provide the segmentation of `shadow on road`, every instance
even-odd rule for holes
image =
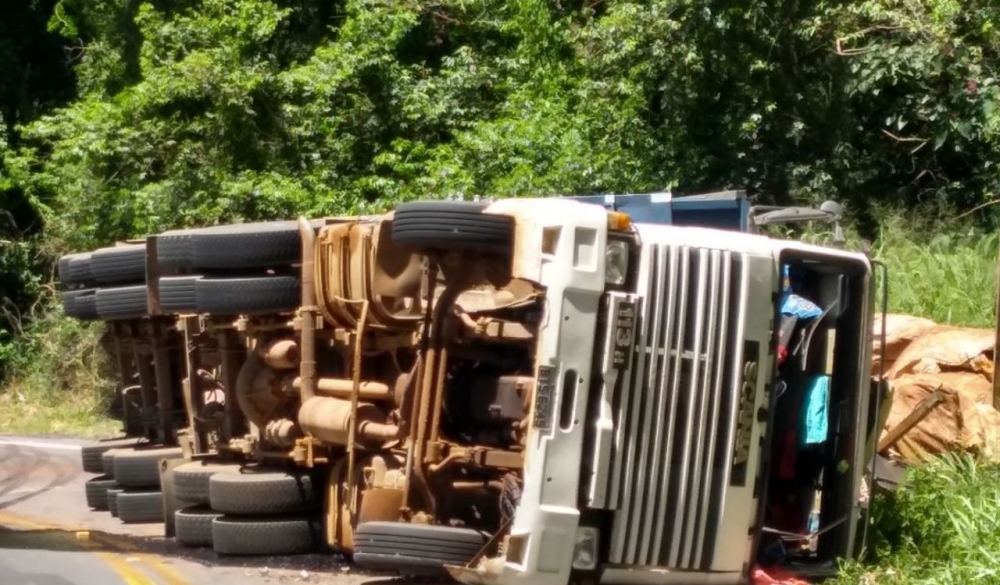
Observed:
[[[360,585],[443,585],[451,582],[433,578],[416,579],[399,577],[391,573],[381,573],[359,569],[341,556],[334,554],[315,554],[279,556],[231,557],[218,556],[210,549],[184,547],[164,538],[126,536],[96,531],[84,531],[78,532],[60,529],[14,530],[0,526],[0,550],[32,550],[62,552],[105,552],[121,554],[138,553],[152,554],[165,559],[175,558],[209,567],[243,568],[254,573],[278,570],[301,571],[332,576],[340,574],[349,574],[355,578],[369,578]]]

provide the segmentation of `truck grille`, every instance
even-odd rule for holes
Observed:
[[[742,340],[737,338],[745,310],[744,257],[733,252],[647,242],[642,247],[638,292],[643,298],[636,327],[635,352],[613,399],[614,445],[606,507],[615,510],[610,557],[611,563],[665,567],[693,570],[708,568],[711,563],[732,463],[739,393]]]

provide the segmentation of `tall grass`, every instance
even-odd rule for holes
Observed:
[[[935,462],[911,469],[895,493],[877,495],[872,505],[872,522],[869,532],[865,564],[854,562],[844,567],[840,576],[827,585],[990,585],[1000,583],[1000,465],[979,462],[971,454],[946,455]]]
[[[965,225],[932,224],[916,222],[902,215],[893,215],[885,219],[872,251],[872,256],[885,262],[889,273],[889,292],[890,306],[893,311],[922,316],[944,324],[993,328],[995,324],[995,304],[997,269],[998,235]]]

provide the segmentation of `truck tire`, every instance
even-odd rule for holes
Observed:
[[[86,500],[89,507],[95,510],[107,510],[107,489],[119,486],[114,479],[103,475],[91,479],[86,482],[85,487]]]
[[[280,555],[301,554],[315,551],[320,540],[321,530],[319,519],[310,517],[253,518],[222,516],[213,520],[212,533],[213,548],[216,553],[222,555]]]
[[[125,490],[117,495],[117,511],[119,519],[125,523],[144,523],[163,522],[164,516],[162,492],[158,490]]]
[[[470,529],[396,522],[367,522],[359,525],[355,533],[353,554],[354,562],[363,568],[394,570],[403,574],[436,574],[442,571],[444,564],[465,564],[472,560],[488,541],[486,534]]]
[[[197,283],[203,277],[197,276],[182,276],[178,277],[163,277],[159,279],[160,309],[165,313],[191,313],[197,311],[197,297],[196,293]]]
[[[71,317],[82,320],[93,320],[98,318],[96,307],[96,289],[82,289],[78,290],[67,291],[60,293],[64,314]]]
[[[190,230],[178,230],[166,232],[157,238],[157,253],[159,262],[163,265],[177,268],[226,270],[237,268],[269,268],[282,267],[298,263],[301,258],[301,247],[297,221],[277,221],[269,222],[224,225]]]
[[[483,213],[486,205],[478,203],[453,201],[405,202],[396,208],[392,225],[392,239],[395,244],[416,249],[463,249],[494,253],[509,253],[513,243],[514,225],[511,217]]]
[[[126,451],[114,454],[114,477],[121,486],[129,488],[160,488],[160,481],[159,462],[164,459],[175,459],[183,456],[180,447],[174,448],[160,448]]]
[[[95,283],[91,270],[91,253],[79,253],[77,254],[72,254],[66,262],[66,277],[62,280],[63,284],[83,285],[87,286]]]
[[[119,495],[125,491],[121,486],[110,488],[106,491],[107,501],[107,508],[112,517],[118,517],[117,499]]]
[[[144,283],[146,279],[146,244],[142,243],[103,248],[95,251],[91,255],[91,270],[93,278],[101,284],[119,284]]]
[[[217,518],[222,517],[221,513],[212,510],[206,506],[194,506],[175,511],[175,537],[178,543],[185,546],[202,546],[209,547],[213,545],[212,532],[213,521]]]
[[[193,462],[176,467],[173,472],[174,494],[180,500],[194,504],[210,504],[210,478],[218,473],[238,473],[239,469],[237,465],[207,464]]]
[[[292,276],[263,276],[261,277],[227,278],[203,278],[197,282],[197,311],[203,313],[236,315],[240,314],[269,313],[291,311],[297,308],[300,302],[301,286],[299,278]]]
[[[78,254],[65,254],[67,255],[60,256],[57,262],[57,276],[60,283],[67,284],[71,284],[70,267],[71,260]]]
[[[211,509],[229,514],[238,515],[257,515],[276,514],[308,510],[318,507],[318,498],[310,476],[303,474],[294,474],[282,471],[252,470],[245,470],[240,473],[221,473],[213,475],[209,481]]]
[[[96,294],[96,303],[98,316],[102,319],[107,320],[140,318],[148,315],[147,294],[147,287],[144,285],[107,288],[99,289]]]
[[[102,468],[103,474],[113,478],[114,476],[114,459],[116,452],[123,451],[127,449],[111,449],[101,454]]]
[[[81,450],[81,455],[82,467],[85,472],[110,475],[104,467],[103,462],[103,456],[113,449],[136,445],[138,439],[130,438],[125,438],[99,442],[99,444],[84,446]]]

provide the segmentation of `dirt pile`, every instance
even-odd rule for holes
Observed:
[[[994,370],[994,334],[992,330],[943,326],[918,317],[891,314],[886,316],[886,341],[884,349],[879,341],[881,320],[875,319],[873,362],[876,374],[883,359],[892,394],[892,405],[882,432],[883,439],[929,398],[935,405],[924,419],[900,438],[888,451],[891,456],[911,462],[918,462],[932,455],[959,450],[972,450],[992,459],[1000,459],[1000,414],[992,405]]]

